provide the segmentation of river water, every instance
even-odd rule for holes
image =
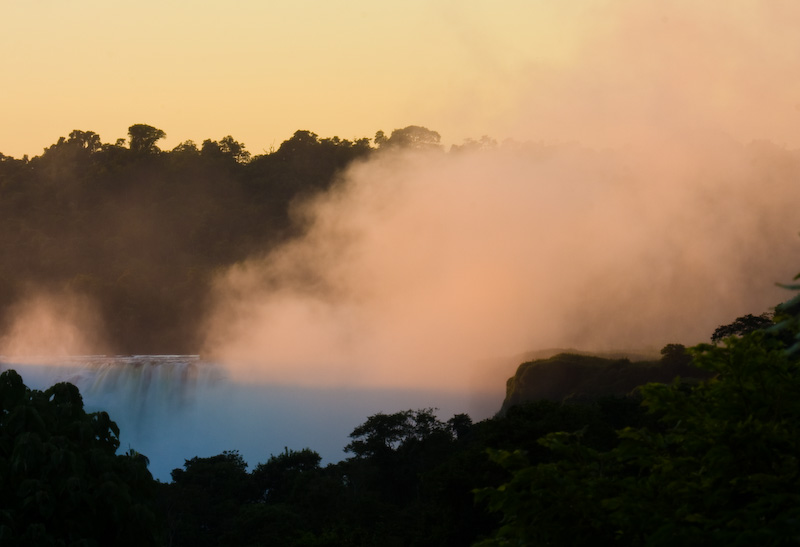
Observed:
[[[60,359],[18,361],[0,357],[0,370],[15,368],[29,387],[42,390],[60,381],[70,381],[80,389],[87,413],[105,409],[120,428],[121,453],[132,448],[149,457],[151,474],[160,481],[169,481],[171,469],[182,467],[186,458],[214,456],[225,450],[237,450],[252,467],[287,449],[311,448],[322,456],[323,464],[342,460],[348,456],[343,450],[350,432],[373,414],[420,408],[438,408],[437,414],[442,421],[458,413],[468,413],[475,421],[488,417],[499,409],[502,401],[488,396],[427,390],[363,388],[324,388],[236,382],[228,378],[223,366],[189,355],[143,356],[79,356]]]

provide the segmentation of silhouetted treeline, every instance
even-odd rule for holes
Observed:
[[[321,139],[309,131],[298,131],[273,152],[252,156],[230,135],[218,141],[206,140],[199,147],[189,140],[166,152],[156,146],[164,131],[141,123],[129,128],[129,139],[107,144],[91,131],[74,131],[35,158],[14,159],[0,154],[0,301],[0,316],[8,327],[11,306],[33,291],[67,291],[89,297],[99,305],[111,348],[120,353],[197,352],[196,328],[203,315],[208,286],[213,275],[231,264],[263,252],[299,231],[290,218],[290,203],[329,188],[340,170],[373,150],[369,140]]]
[[[79,389],[68,383],[58,383],[43,392],[27,388],[22,379],[13,369],[0,373],[0,545],[92,545],[149,546],[160,544],[160,531],[163,526],[157,515],[155,482],[147,469],[147,458],[131,450],[124,454],[116,454],[119,447],[119,429],[106,412],[85,413]]]
[[[351,443],[345,448],[350,457],[341,462],[321,467],[319,455],[308,448],[274,455],[248,473],[244,462],[237,452],[225,452],[217,456],[187,460],[184,468],[173,471],[173,483],[159,485],[163,514],[167,516],[170,545],[202,546],[233,545],[365,545],[465,546],[489,534],[499,526],[499,519],[475,502],[473,489],[497,486],[509,477],[506,471],[487,457],[487,450],[509,450],[524,448],[545,462],[551,458],[535,441],[549,432],[584,428],[588,445],[604,449],[616,445],[615,429],[628,425],[639,425],[648,419],[636,398],[603,398],[590,403],[566,404],[542,401],[513,408],[507,415],[473,424],[467,415],[456,415],[445,422],[437,419],[432,409],[409,410],[392,414],[375,414],[353,430]]]
[[[799,536],[800,472],[798,464],[800,409],[800,300],[798,296],[777,307],[774,322],[688,349],[672,343],[661,352],[666,366],[699,367],[711,376],[694,382],[650,383],[628,395],[573,399],[568,388],[560,401],[541,400],[509,405],[502,414],[475,424],[463,413],[442,422],[431,408],[373,415],[352,430],[345,460],[322,467],[320,455],[308,448],[284,451],[249,469],[236,450],[187,460],[167,484],[153,481],[140,454],[117,455],[119,430],[105,413],[85,414],[77,388],[62,382],[44,392],[27,389],[13,369],[0,375],[0,538],[2,544],[224,546],[231,545],[334,546],[411,545],[415,546],[512,545],[795,545]]]
[[[251,469],[235,450],[210,457],[187,459],[183,468],[172,471],[172,483],[157,483],[145,469],[146,458],[135,452],[117,456],[119,430],[105,413],[85,414],[77,387],[61,383],[44,392],[27,389],[13,369],[0,374],[0,529],[0,540],[38,544],[151,544],[178,546],[277,545],[404,545],[463,546],[492,533],[501,521],[474,500],[474,489],[496,487],[509,478],[508,472],[487,457],[487,451],[524,449],[542,462],[552,459],[536,442],[541,436],[555,431],[583,429],[587,445],[603,450],[616,445],[615,429],[649,422],[636,397],[608,397],[575,405],[543,401],[512,407],[505,415],[474,424],[466,413],[441,422],[432,408],[371,415],[351,433],[345,460],[322,467],[320,456],[310,448],[283,451]]]

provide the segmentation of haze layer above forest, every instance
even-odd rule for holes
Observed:
[[[666,342],[698,342],[727,318],[768,309],[782,298],[772,282],[787,278],[796,266],[800,159],[797,152],[768,142],[741,144],[723,139],[653,143],[599,150],[580,146],[495,141],[487,137],[445,150],[436,132],[416,125],[363,139],[322,138],[301,130],[274,151],[253,157],[231,136],[197,145],[188,140],[168,152],[158,149],[165,132],[139,123],[130,128],[128,139],[106,144],[92,131],[74,131],[33,159],[2,156],[0,163],[0,248],[5,259],[0,267],[0,302],[5,353],[203,353],[237,365],[233,374],[273,381],[451,387],[497,380],[497,371],[479,361],[545,347],[605,349],[662,347]]]

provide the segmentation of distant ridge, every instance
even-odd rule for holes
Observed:
[[[658,349],[646,349],[642,348],[634,349],[618,349],[602,351],[593,351],[581,350],[573,348],[545,348],[547,349],[533,350],[516,355],[519,362],[526,362],[541,359],[547,359],[560,354],[567,354],[600,357],[607,359],[628,359],[631,361],[648,361],[657,360],[661,357]]]
[[[561,350],[550,349],[524,353],[529,359],[520,364],[515,373],[506,383],[506,395],[498,415],[504,415],[512,406],[535,400],[563,401],[567,399],[583,400],[612,395],[620,396],[629,394],[638,387],[650,382],[669,383],[677,377],[696,380],[709,377],[708,373],[693,366],[689,357],[676,359],[654,358],[635,352],[591,352],[568,350],[553,354]],[[537,358],[540,354],[548,357]]]

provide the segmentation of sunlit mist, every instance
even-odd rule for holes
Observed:
[[[43,358],[57,362],[58,358],[73,355],[80,355],[103,352],[105,348],[102,321],[93,303],[83,296],[70,293],[56,293],[38,292],[19,302],[8,314],[13,319],[4,336],[0,337],[0,354],[18,360],[32,359],[39,362]]]
[[[454,16],[450,22],[470,46],[481,72],[470,91],[439,97],[434,90],[418,113],[440,130],[484,120],[486,131],[500,130],[501,147],[471,145],[458,154],[387,153],[347,170],[337,191],[298,208],[297,214],[310,226],[306,238],[236,266],[218,280],[218,309],[209,324],[207,351],[233,363],[240,374],[287,382],[468,387],[477,390],[491,382],[486,362],[535,348],[636,349],[656,353],[667,342],[695,343],[706,340],[716,326],[741,314],[765,312],[785,297],[774,284],[796,274],[800,228],[797,143],[800,135],[800,80],[790,61],[800,45],[796,4],[737,2],[719,6],[685,2],[650,4],[587,2],[581,6],[538,13],[564,35],[559,48],[540,41],[541,55],[532,49],[512,62],[490,47],[475,18]],[[507,135],[525,143],[501,142]]]
[[[773,281],[786,280],[796,267],[798,212],[798,155],[764,144],[740,145],[725,140],[698,149],[680,145],[599,151],[577,146],[511,146],[452,153],[388,152],[349,169],[336,190],[297,209],[297,216],[309,225],[307,237],[234,267],[218,281],[218,308],[208,327],[208,351],[243,377],[305,385],[380,385],[482,390],[502,385],[485,363],[532,349],[563,347],[598,350],[646,350],[656,353],[667,342],[695,343],[706,340],[717,324],[743,313],[765,311],[784,297]]]

